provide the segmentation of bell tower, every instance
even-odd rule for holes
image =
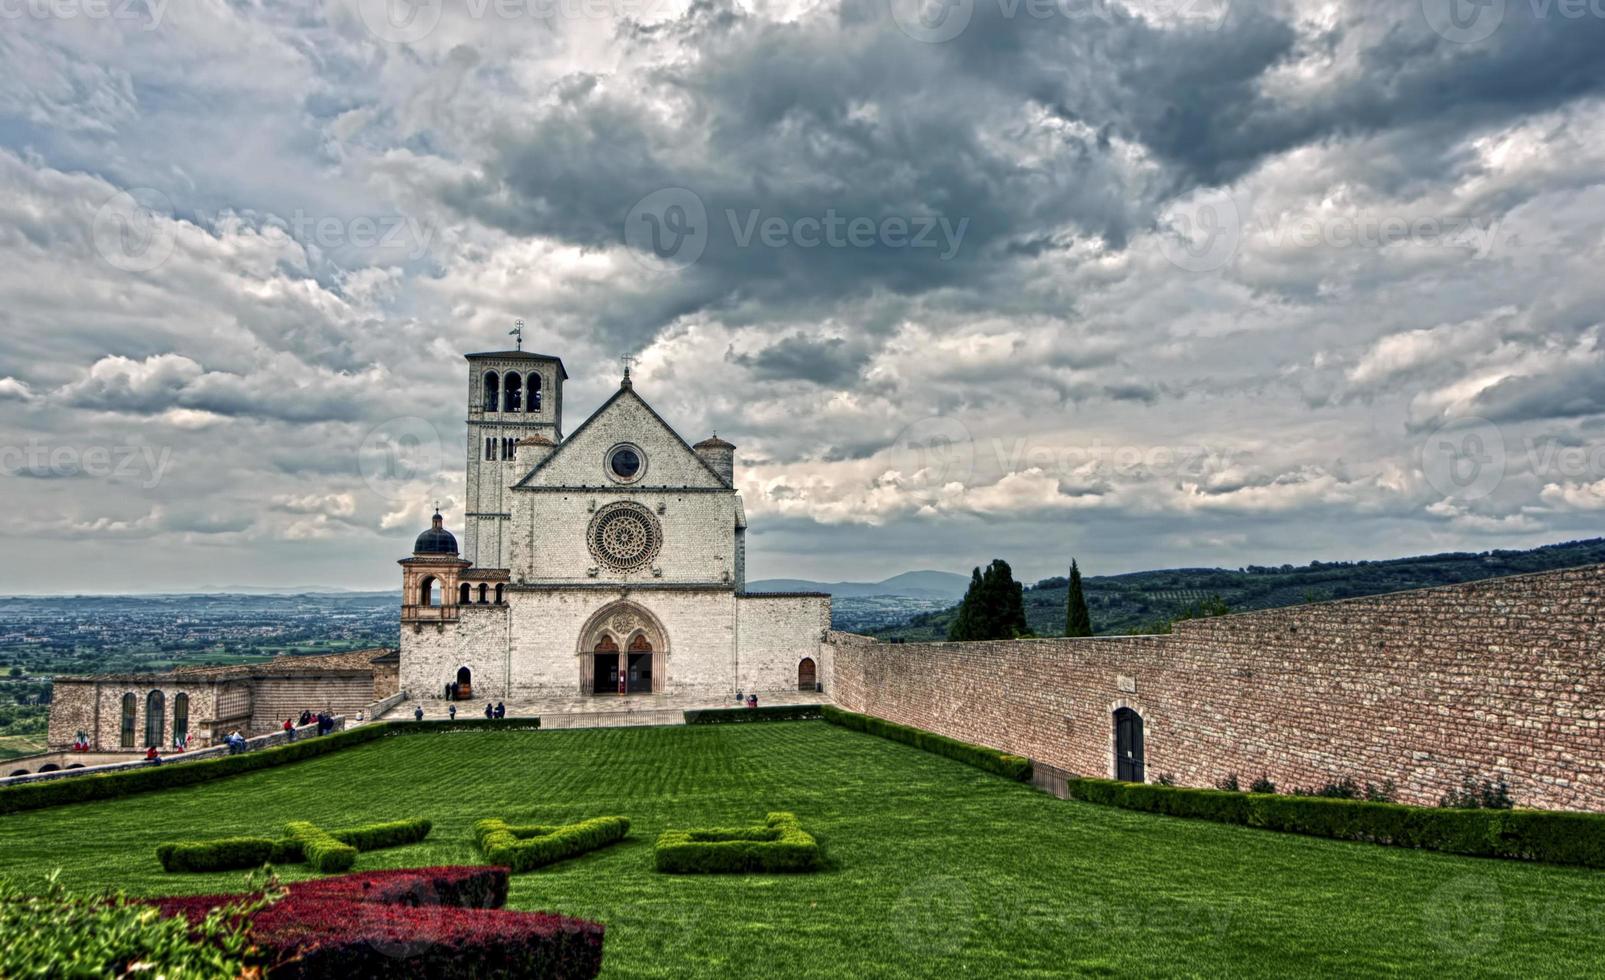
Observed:
[[[510,487],[526,475],[517,462],[518,441],[537,434],[557,445],[562,439],[562,384],[568,378],[560,358],[523,351],[520,326],[518,350],[467,354],[469,369],[467,472],[467,499],[464,558],[480,569],[505,569],[511,553],[508,532],[511,519]]]

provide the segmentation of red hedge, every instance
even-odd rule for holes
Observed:
[[[559,979],[596,977],[601,968],[604,928],[601,924],[547,913],[514,912],[499,909],[507,894],[507,871],[498,867],[414,869],[356,874],[296,883],[284,898],[257,914],[251,923],[252,938],[261,951],[270,977],[298,980],[342,980],[399,975],[436,978],[483,978],[503,975]],[[210,909],[240,900],[242,896],[197,896],[151,900],[166,915],[179,915],[199,923]]]

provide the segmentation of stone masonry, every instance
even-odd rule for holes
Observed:
[[[843,707],[1028,756],[1076,774],[1110,778],[1114,773],[1113,711],[1129,706],[1144,718],[1147,781],[1168,775],[1184,786],[1210,786],[1234,772],[1244,786],[1264,774],[1285,791],[1344,779],[1395,783],[1400,802],[1432,805],[1465,777],[1506,779],[1519,806],[1605,811],[1605,565],[1180,623],[1169,636],[891,645],[833,632],[833,697]]]

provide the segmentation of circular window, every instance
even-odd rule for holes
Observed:
[[[659,554],[662,541],[661,527],[655,517],[644,507],[631,503],[619,503],[603,509],[592,519],[588,532],[587,545],[592,554],[601,563],[617,570],[633,570],[649,563]]]
[[[641,451],[633,445],[621,445],[610,450],[607,459],[607,469],[612,478],[620,482],[634,482],[644,473],[645,460]]]

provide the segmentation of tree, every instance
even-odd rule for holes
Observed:
[[[1014,580],[1009,563],[997,558],[983,572],[979,567],[973,570],[971,584],[961,604],[949,633],[950,641],[1011,639],[1030,634],[1025,618],[1022,585]]]
[[[1093,633],[1089,611],[1084,595],[1081,575],[1076,562],[1073,558],[1069,579],[1067,607],[1066,637],[1091,637]]]

